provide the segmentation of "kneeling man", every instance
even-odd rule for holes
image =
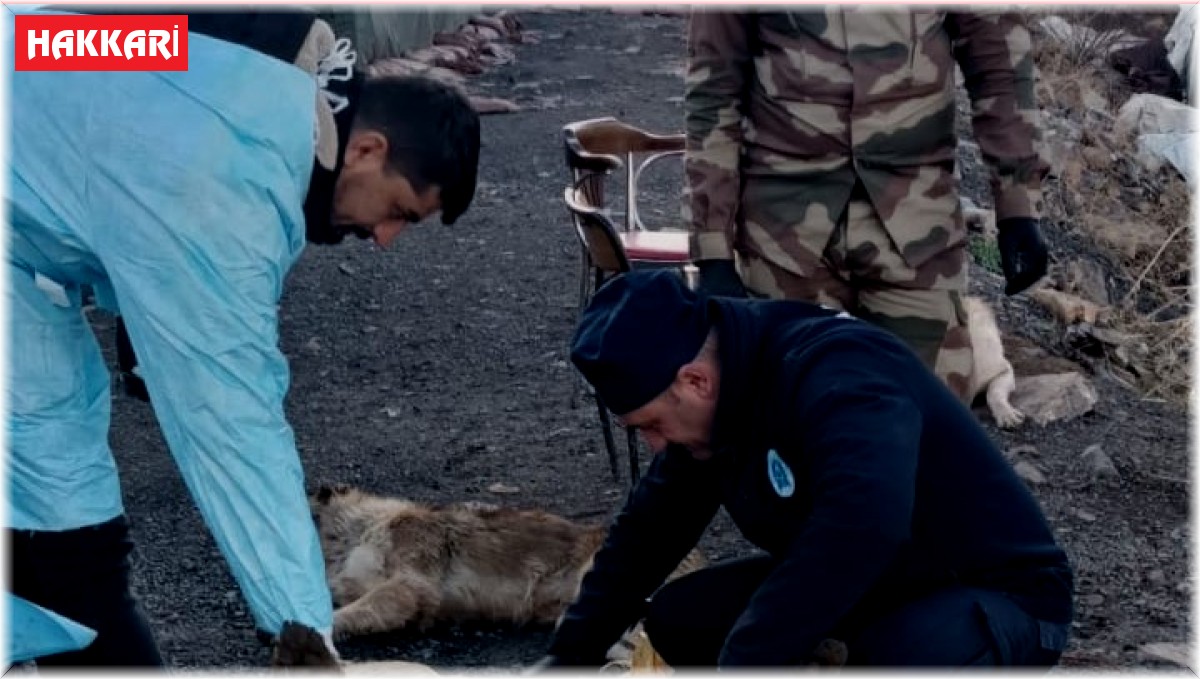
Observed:
[[[887,332],[838,312],[802,302],[697,297],[670,271],[627,273],[602,286],[585,312],[573,340],[572,360],[625,426],[636,426],[657,455],[617,519],[576,600],[563,618],[541,667],[602,665],[607,648],[640,617],[655,649],[673,667],[805,665],[822,639],[844,641],[850,666],[1051,666],[1061,657],[1073,613],[1073,571],[1035,500],[972,414],[904,344]],[[661,586],[723,506],[745,537],[765,553],[710,567]]]

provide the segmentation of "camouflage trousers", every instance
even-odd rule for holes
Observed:
[[[900,254],[872,206],[858,191],[841,216],[833,223],[818,224],[824,212],[805,211],[804,235],[795,236],[797,225],[764,223],[782,211],[757,207],[749,194],[743,202],[745,227],[737,245],[739,266],[744,283],[751,293],[770,298],[803,300],[841,309],[900,336],[964,403],[971,401],[970,386],[973,358],[962,298],[966,290],[967,264],[965,246],[953,247],[912,268]],[[826,239],[823,249],[815,245],[814,236]]]

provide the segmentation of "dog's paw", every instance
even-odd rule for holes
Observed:
[[[332,632],[332,637],[335,642],[341,642],[345,641],[351,637],[355,636],[349,625],[345,615],[342,615],[340,611],[335,611]]]
[[[320,633],[310,627],[289,621],[284,624],[274,645],[270,662],[273,667],[317,667],[332,669],[340,667],[339,659],[335,649],[325,639]]]
[[[999,407],[993,410],[993,415],[999,427],[1006,429],[1010,429],[1016,427],[1024,422],[1025,418],[1024,414],[1010,405],[1004,403],[1004,407]]]

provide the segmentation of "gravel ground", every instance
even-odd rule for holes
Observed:
[[[387,252],[356,242],[336,249],[309,248],[291,275],[283,304],[282,343],[295,371],[288,409],[311,485],[338,481],[417,500],[445,501],[479,499],[601,520],[615,509],[627,486],[609,475],[594,410],[579,394],[566,351],[576,312],[577,247],[560,195],[566,180],[559,129],[570,121],[613,114],[655,131],[680,130],[684,23],[679,17],[557,11],[520,11],[525,27],[536,32],[541,42],[517,46],[518,60],[471,80],[474,92],[516,100],[523,112],[484,117],[480,190],[472,210],[453,228],[432,224],[415,228]],[[1066,664],[1078,667],[1129,667],[1155,664],[1137,649],[1152,641],[1187,641],[1190,620],[1187,415],[1097,380],[1102,399],[1094,412],[1071,422],[995,434],[1005,447],[1032,446],[1025,454],[1048,479],[1034,489],[1078,570],[1079,612]],[[170,665],[191,668],[262,667],[268,653],[255,639],[248,611],[172,464],[149,406],[117,394],[112,435],[135,537],[135,586]],[[342,646],[347,659],[406,659],[445,668],[513,668],[539,658],[549,638],[549,629],[446,625],[427,632],[380,635]],[[975,290],[994,298],[1004,330],[1047,344],[1055,335],[1050,319],[1023,300],[999,299],[999,280],[981,271],[975,276]],[[1108,483],[1093,483],[1079,455],[1096,442],[1114,459],[1122,478]],[[745,553],[746,547],[722,515],[703,544],[715,558]],[[679,176],[666,172],[650,200],[658,218],[674,214]],[[984,205],[978,167],[964,167],[964,187]],[[98,316],[94,322],[111,355],[111,321]],[[497,481],[521,489],[517,494],[497,496],[486,490]]]

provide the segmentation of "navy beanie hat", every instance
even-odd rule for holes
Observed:
[[[705,302],[685,285],[681,277],[670,269],[629,272],[616,276],[598,290],[583,313],[572,342],[571,360],[594,388],[609,410],[620,416],[642,407],[663,393],[675,380],[679,368],[695,359],[708,337],[710,325]]]

